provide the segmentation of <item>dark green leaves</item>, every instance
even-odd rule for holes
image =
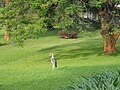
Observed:
[[[105,71],[104,73],[95,75],[89,78],[83,77],[85,78],[81,78],[83,79],[79,82],[74,83],[74,85],[72,86],[67,86],[69,87],[65,89],[68,90],[68,89],[75,90],[120,90],[120,78],[119,71],[118,69],[118,73],[114,73],[110,71]]]

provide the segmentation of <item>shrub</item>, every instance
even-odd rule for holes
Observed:
[[[120,72],[118,69],[118,73],[114,73],[110,71],[105,71],[104,73],[95,75],[89,78],[84,77],[84,78],[81,79],[79,83],[75,83],[71,86],[69,86],[63,90],[120,90]]]
[[[70,39],[77,38],[78,33],[74,31],[60,31],[59,34],[60,38],[66,38]]]
[[[5,42],[7,41],[0,40],[0,46],[3,46],[9,43]]]

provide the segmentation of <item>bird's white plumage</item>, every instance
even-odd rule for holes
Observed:
[[[57,63],[54,57],[54,54],[52,52],[51,56],[51,60],[53,71],[56,66],[57,68]]]
[[[55,62],[55,59],[53,53],[51,57],[51,61],[54,65]]]

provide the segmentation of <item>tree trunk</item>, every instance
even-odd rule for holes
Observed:
[[[118,38],[119,37],[118,32],[113,32],[113,34],[108,36],[106,36],[104,44],[104,51],[106,54],[110,54],[115,53],[116,50],[115,45],[116,47],[116,42]]]
[[[119,36],[118,32],[116,31],[112,32],[114,33],[112,34],[109,33],[110,21],[110,17],[109,19],[110,16],[106,9],[104,9],[104,10],[100,12],[101,18],[101,34],[105,41],[104,44],[104,52],[107,54],[111,54],[115,53],[116,50],[115,45],[116,47],[116,42]]]
[[[5,21],[5,29],[4,40],[8,41],[9,39],[8,31],[6,30],[8,30],[7,21],[6,19]]]
[[[4,40],[8,41],[9,40],[8,29],[8,22],[6,18],[6,14],[5,17],[5,22],[4,20],[5,24],[5,31],[4,36]],[[10,0],[3,0],[4,6],[5,7],[12,1]]]

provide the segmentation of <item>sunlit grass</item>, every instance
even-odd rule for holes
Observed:
[[[25,42],[25,46],[23,47],[24,48],[13,45],[6,45],[0,46],[0,84],[4,90],[59,90],[61,86],[66,86],[69,84],[71,84],[70,80],[74,80],[78,79],[82,76],[90,76],[90,75],[95,73],[100,72],[106,69],[115,70],[120,68],[120,55],[119,50],[117,54],[111,56],[105,55],[103,53],[103,40],[98,33],[100,31],[89,33],[91,32],[84,33],[80,33],[78,39],[60,39],[57,34],[57,32],[51,31],[46,34],[42,35],[41,35],[39,39],[32,39]],[[55,55],[55,57],[58,63],[58,67],[54,72],[51,68],[52,66],[50,60],[50,56],[49,56],[52,51]],[[117,48],[120,49],[120,41],[118,41]],[[1,35],[0,36],[1,39],[3,35],[3,31],[0,31]]]

